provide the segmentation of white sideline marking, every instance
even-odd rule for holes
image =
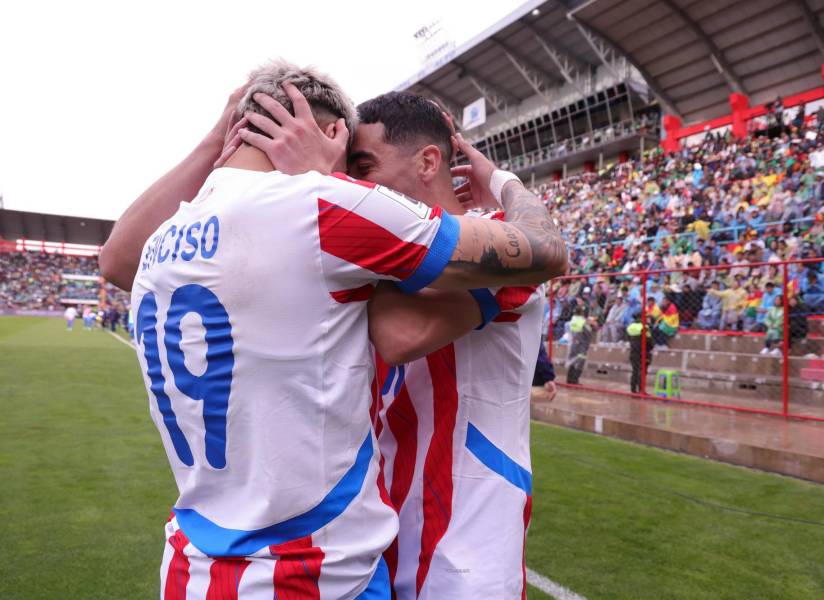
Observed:
[[[527,583],[537,588],[543,592],[558,600],[586,600],[585,598],[568,589],[556,583],[544,576],[537,573],[529,568],[526,568]]]
[[[106,332],[107,333],[120,342],[126,345],[130,348],[134,350],[136,348],[135,347],[131,342],[127,341],[118,335],[111,331],[107,329]]]

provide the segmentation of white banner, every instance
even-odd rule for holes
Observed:
[[[482,97],[463,108],[462,126],[465,131],[481,125],[485,123],[486,119],[485,99]]]

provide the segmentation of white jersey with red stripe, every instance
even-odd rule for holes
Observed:
[[[541,339],[541,326],[545,302],[543,286],[472,290],[483,312],[485,325],[429,356],[400,367],[388,368],[378,359],[377,381],[383,382],[378,401],[379,417],[376,426],[385,481],[392,502],[400,516],[399,538],[385,554],[398,600],[444,600],[474,598],[517,599],[525,596],[524,545],[531,509],[531,471],[529,441],[530,390]]]
[[[377,448],[369,413],[374,366],[368,341],[366,302],[377,279],[391,279],[410,291],[427,285],[442,272],[458,240],[457,220],[381,187],[313,173],[297,176],[224,168],[212,172],[194,201],[184,203],[146,242],[132,292],[139,360],[150,402],[150,411],[161,436],[179,491],[168,530],[163,594],[166,599],[236,597],[239,590],[263,590],[261,597],[285,597],[289,590],[302,589],[299,598],[353,598],[389,587],[381,573],[381,554],[397,534],[397,518],[381,491]],[[301,564],[302,583],[294,584],[294,565]]]

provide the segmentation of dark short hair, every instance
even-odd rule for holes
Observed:
[[[425,97],[407,92],[390,92],[361,103],[357,108],[361,125],[380,123],[384,125],[384,142],[393,145],[418,145],[437,144],[441,150],[446,163],[450,160],[452,151],[451,138],[453,134],[439,106],[433,101]]]

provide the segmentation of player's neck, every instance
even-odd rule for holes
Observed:
[[[453,190],[451,177],[440,185],[430,188],[429,195],[433,202],[429,206],[439,205],[451,215],[464,215],[466,211],[462,204],[458,201]]]
[[[269,172],[276,169],[269,160],[265,153],[249,145],[243,144],[238,149],[224,164],[225,167],[254,171]]]

